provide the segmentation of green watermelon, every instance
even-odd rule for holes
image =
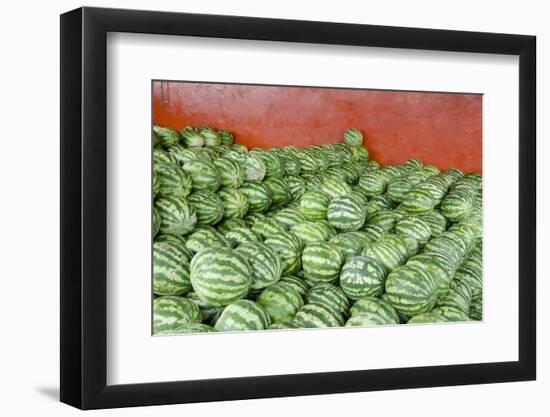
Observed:
[[[349,318],[344,327],[368,326],[377,325],[385,325],[394,324],[396,323],[387,322],[384,317],[376,313],[370,312],[358,314]]]
[[[436,297],[439,298],[445,296],[449,289],[450,277],[448,273],[448,264],[445,259],[427,253],[423,253],[412,257],[407,261],[407,265],[426,269],[435,280],[437,289],[436,290]]]
[[[259,330],[267,329],[270,324],[269,317],[263,307],[252,301],[243,299],[234,302],[228,305],[223,311],[216,323],[215,326],[216,331],[236,331]]]
[[[245,154],[240,158],[240,162],[244,170],[245,174],[245,180],[250,182],[261,181],[263,180],[266,174],[266,167],[263,161],[256,155]]]
[[[209,146],[214,147],[218,146],[222,143],[221,138],[217,131],[214,129],[208,126],[204,126],[204,127],[199,128],[199,132],[203,138],[204,142],[204,146]]]
[[[300,296],[305,297],[306,293],[308,292],[309,288],[305,281],[300,278],[297,277],[292,275],[288,275],[282,277],[279,282],[281,283],[285,283],[291,286],[296,292],[300,294]]]
[[[188,173],[192,180],[193,188],[195,190],[207,190],[215,193],[220,187],[221,183],[220,176],[216,167],[213,163],[206,162],[206,161],[197,159],[197,160],[188,161],[182,168]]]
[[[328,283],[319,283],[311,287],[306,295],[307,302],[310,304],[319,304],[328,307],[343,317],[347,317],[349,311],[350,305],[345,293],[338,286]]]
[[[300,151],[296,155],[300,163],[302,173],[307,173],[311,174],[316,172],[318,169],[318,163],[315,157],[304,151]]]
[[[221,314],[224,308],[223,306],[215,306],[201,300],[198,296],[194,291],[187,292],[186,298],[190,300],[196,304],[199,309],[201,313],[202,318],[202,322],[208,325],[213,326]]]
[[[217,193],[222,202],[223,210],[223,217],[227,219],[243,219],[246,215],[249,209],[249,203],[248,199],[244,193],[236,189],[224,188]]]
[[[427,243],[431,236],[431,229],[428,223],[418,217],[414,216],[408,216],[398,221],[395,226],[395,232],[402,235],[407,236],[414,239],[418,241],[419,244],[423,246]]]
[[[178,132],[174,129],[167,127],[162,127],[154,124],[153,129],[154,135],[163,147],[167,147],[175,145],[180,142],[180,136]]]
[[[469,315],[461,309],[455,306],[446,305],[444,306],[435,307],[432,311],[432,313],[437,314],[443,317],[447,320],[452,322],[463,321],[470,321]]]
[[[387,324],[399,324],[399,315],[389,302],[377,297],[366,296],[356,301],[350,309],[350,315],[354,316],[372,313],[376,314],[382,317]]]
[[[251,270],[247,261],[240,253],[228,248],[213,248],[209,249],[205,249],[195,255],[192,260],[190,266],[190,277],[193,288],[199,298],[203,301],[216,306],[222,306],[230,304],[235,301],[246,296],[249,290],[251,282]]]
[[[365,247],[361,254],[363,256],[373,259],[383,266],[383,267],[387,275],[389,273],[398,267],[403,264],[402,254],[397,247],[387,242],[377,242]]]
[[[360,254],[364,246],[365,238],[361,238],[360,235],[355,234],[351,232],[344,233],[338,234],[329,240],[329,242],[336,246],[342,253],[346,259],[353,256]]]
[[[261,242],[261,237],[259,236],[247,226],[244,224],[227,231],[224,236],[233,248],[243,243],[250,242]]]
[[[415,324],[434,323],[446,322],[450,321],[443,316],[435,312],[431,311],[431,312],[424,313],[411,317],[407,323],[408,324]]]
[[[333,282],[338,278],[344,259],[343,255],[336,246],[327,242],[320,242],[307,245],[303,251],[302,256],[302,263],[305,277],[313,282]]]
[[[297,329],[301,327],[295,322],[290,320],[286,320],[288,321],[285,321],[274,323],[267,328],[270,330],[280,330],[293,329]]]
[[[299,209],[287,207],[279,210],[273,215],[273,218],[277,220],[281,223],[287,228],[289,229],[295,225],[299,223],[303,222],[307,220],[305,216],[299,211]]]
[[[323,241],[329,240],[329,233],[326,227],[317,222],[307,221],[295,225],[290,229],[291,233],[297,236],[304,244],[308,244]]]
[[[225,157],[221,157],[214,160],[214,164],[219,174],[221,186],[228,188],[239,188],[244,182],[245,177],[245,173],[240,163],[234,160]]]
[[[185,245],[188,250],[192,253],[198,253],[205,249],[214,248],[229,248],[230,244],[225,237],[214,229],[208,226],[202,226],[197,228],[189,235]]]
[[[276,153],[268,151],[259,148],[255,148],[249,151],[251,154],[257,157],[264,163],[265,167],[265,179],[272,178],[281,178],[284,173],[284,168],[281,161]]]
[[[161,149],[157,148],[156,147],[153,151],[153,167],[155,165],[154,164],[163,163],[169,163],[177,165],[177,161],[175,157],[169,153]]]
[[[301,253],[303,244],[297,236],[290,232],[282,231],[284,232],[277,233],[270,236],[265,239],[265,244],[275,251],[281,260],[282,274],[287,275],[293,274],[301,269]]]
[[[431,230],[431,236],[436,237],[442,234],[446,230],[447,226],[447,221],[445,217],[437,210],[433,210],[432,212],[426,215],[419,217],[423,220],[428,224]]]
[[[224,129],[217,132],[221,140],[221,144],[224,145],[232,145],[234,141],[234,134],[229,131]]]
[[[249,204],[249,210],[252,212],[258,212],[262,213],[268,210],[272,203],[272,194],[268,187],[264,184],[260,182],[246,182],[241,186],[240,191],[248,198]]]
[[[154,163],[154,169],[155,177],[158,182],[156,195],[164,196],[186,197],[190,194],[192,186],[191,178],[178,166],[174,164],[163,162],[159,163]]]
[[[350,128],[345,131],[344,136],[344,142],[349,145],[352,146],[359,146],[362,144],[363,140],[363,134],[358,129],[354,128]]]
[[[290,191],[288,187],[282,178],[271,177],[267,179],[262,183],[271,191],[272,197],[272,204],[275,206],[285,206],[291,199],[291,195]]]
[[[182,295],[189,291],[191,287],[189,272],[189,261],[188,254],[184,246],[168,241],[161,241],[153,243],[153,293],[159,295]]]
[[[197,225],[214,225],[220,222],[224,215],[224,204],[221,198],[216,194],[210,191],[204,190],[200,191],[196,191],[189,195],[188,200],[193,206],[197,215]]]
[[[161,216],[158,210],[154,207],[153,208],[152,214],[153,220],[152,224],[153,238],[157,235],[159,231],[161,226],[162,220]]]
[[[191,301],[185,298],[177,296],[162,296],[156,298],[153,302],[153,334],[164,333],[170,333],[179,327],[188,323],[201,323],[202,317],[199,308]]]
[[[255,221],[251,228],[252,230],[260,236],[265,239],[272,236],[277,235],[281,233],[286,233],[287,229],[284,225],[274,218],[266,217]]]
[[[340,180],[326,175],[322,182],[320,187],[320,191],[328,195],[331,199],[344,196],[349,196],[352,192],[351,186],[347,184],[344,180]]]
[[[358,183],[359,187],[361,187],[367,196],[372,196],[384,193],[387,187],[388,179],[384,174],[379,171],[370,171],[361,176]]]
[[[432,211],[437,202],[435,202],[432,195],[429,191],[416,188],[407,193],[404,201],[401,203],[400,207],[405,211],[410,214],[415,215],[426,215]]]
[[[256,242],[249,242],[239,245],[234,251],[241,255],[248,262],[250,269],[251,282],[250,289],[258,289],[265,288],[277,282],[281,277],[282,268],[280,259],[276,252],[264,243]]]
[[[353,256],[347,260],[342,269],[340,275],[340,285],[345,294],[352,300],[357,300],[367,296],[380,296],[384,290],[385,272],[384,268],[377,260],[364,256]]]
[[[195,210],[191,204],[185,199],[171,196],[169,197],[162,197],[155,202],[155,209],[160,217],[161,218],[161,222],[159,230],[163,233],[183,234],[187,234],[193,230],[197,222],[197,215]]]
[[[302,214],[309,220],[322,220],[326,219],[327,212],[330,201],[330,197],[326,193],[312,191],[308,191],[301,197],[299,209]]]
[[[343,325],[343,318],[330,308],[324,305],[310,303],[312,304],[305,304],[297,313],[293,321],[303,328],[318,328],[339,327]]]
[[[385,286],[386,298],[399,313],[406,316],[413,316],[430,311],[436,302],[436,294],[437,288],[436,283],[431,274],[427,273],[424,269],[409,265],[405,265],[396,269],[389,274],[386,280]]]
[[[200,323],[186,323],[170,331],[162,332],[162,331],[156,334],[173,334],[194,333],[200,333],[215,332],[214,328],[206,324]]]
[[[305,182],[301,177],[293,175],[288,175],[285,177],[285,181],[289,190],[291,197],[291,201],[296,202],[300,200],[303,195],[306,191],[306,187]]]
[[[181,137],[182,141],[186,147],[191,148],[199,148],[203,146],[204,142],[204,138],[197,129],[191,126],[187,126],[181,133]]]
[[[302,297],[300,295],[290,284],[279,282],[268,287],[261,292],[256,301],[261,306],[262,306],[269,316],[271,323],[275,323],[294,320],[293,319],[297,312],[304,304]]]
[[[327,219],[330,224],[337,229],[343,231],[355,231],[360,229],[364,224],[366,217],[366,211],[360,200],[353,196],[349,195],[349,196],[336,197],[329,204],[326,214]]]

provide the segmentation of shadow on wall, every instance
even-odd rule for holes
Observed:
[[[366,137],[365,144],[371,152],[371,157],[382,164],[400,164],[413,157],[443,169],[458,167],[467,172],[482,172],[482,95],[325,88],[174,82],[158,82],[153,82],[153,119],[155,124],[181,129],[188,125],[209,125],[218,129],[228,129],[235,133],[236,141],[248,146],[273,147],[292,145],[302,147],[316,144],[341,141],[345,130],[351,127],[359,128]]]

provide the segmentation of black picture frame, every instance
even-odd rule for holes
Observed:
[[[536,133],[536,38],[532,36],[273,19],[95,8],[84,7],[61,15],[61,216],[61,401],[79,408],[87,409],[291,396],[532,380],[536,378]],[[120,32],[328,44],[514,55],[519,56],[519,242],[519,361],[507,362],[268,376],[107,386],[107,318],[106,307],[107,187],[106,38],[108,32]]]

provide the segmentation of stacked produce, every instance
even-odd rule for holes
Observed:
[[[434,166],[412,159],[399,166],[381,166],[370,158],[359,129],[347,129],[342,142],[311,146],[301,149],[291,146],[269,149],[251,148],[235,143],[231,131],[187,126],[182,132],[154,125],[153,214],[153,250],[154,334],[378,325],[482,320],[482,176],[475,173],[464,174],[459,168],[442,172]]]

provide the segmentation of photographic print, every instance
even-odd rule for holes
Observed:
[[[153,335],[200,333],[423,324],[482,321],[482,94],[195,82],[154,80],[152,84],[152,295]]]

